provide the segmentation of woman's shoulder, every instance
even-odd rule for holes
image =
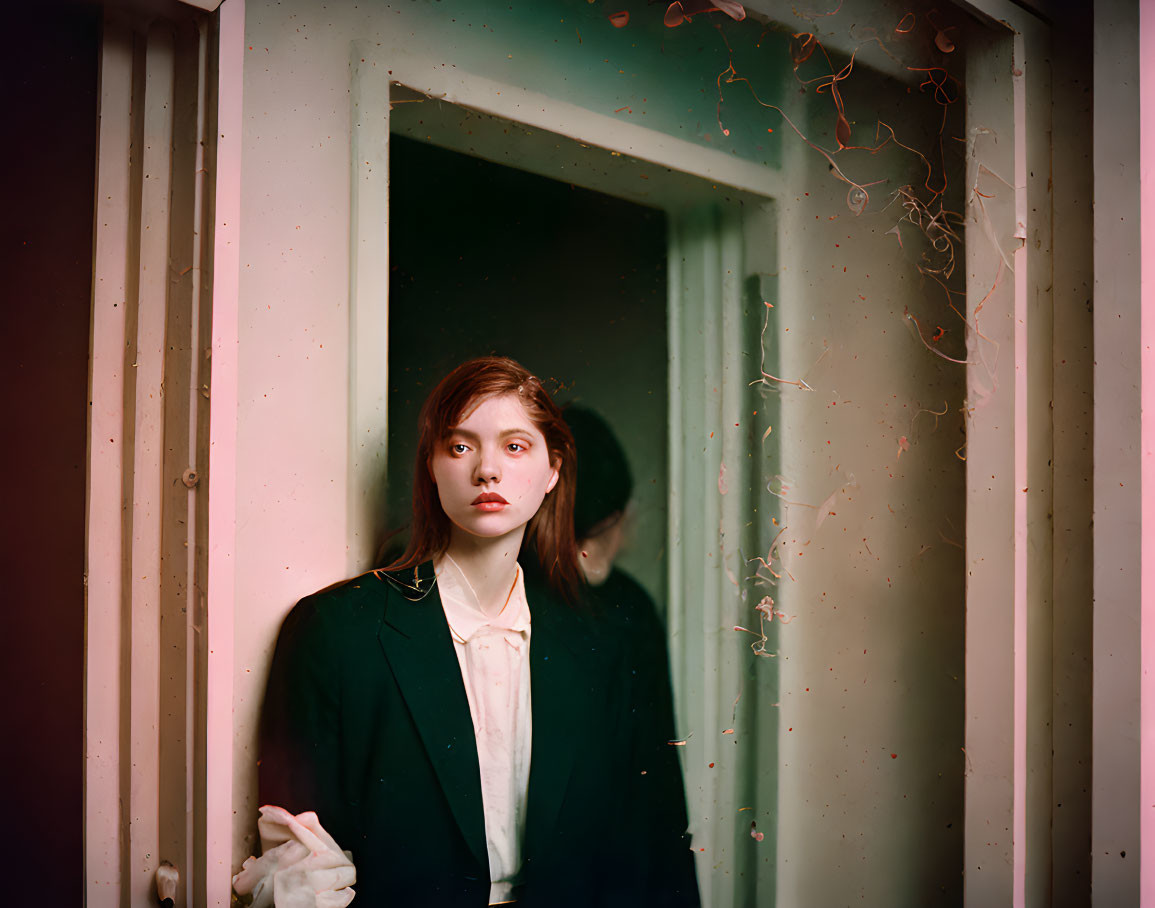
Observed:
[[[374,570],[336,582],[299,600],[286,617],[282,632],[311,633],[322,633],[347,629],[369,630],[378,625],[388,610],[391,600],[415,601],[415,593],[420,590],[422,599],[431,587],[432,569],[424,570],[425,565],[402,572],[389,572]]]
[[[602,585],[590,588],[590,597],[597,614],[612,627],[625,633],[646,635],[663,632],[656,604],[642,585],[627,573],[615,567]]]

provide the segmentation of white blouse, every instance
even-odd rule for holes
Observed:
[[[513,884],[520,869],[532,740],[529,657],[530,613],[525,594],[522,572],[518,564],[512,591],[501,613],[491,618],[482,613],[476,593],[458,565],[446,553],[435,566],[440,596],[463,678],[475,734],[479,763],[491,885],[489,900],[490,905],[511,901]]]

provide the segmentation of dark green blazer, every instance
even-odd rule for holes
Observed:
[[[285,619],[274,654],[262,717],[260,752],[260,800],[296,812],[313,809],[341,847],[351,851],[358,871],[356,907],[486,906],[490,887],[477,751],[463,682],[429,562],[414,571],[365,575],[301,600]],[[668,681],[649,669],[653,655],[627,622],[604,617],[622,612],[593,601],[574,608],[560,601],[533,571],[524,579],[531,612],[532,750],[519,906],[699,905],[686,826],[684,793],[668,708]]]

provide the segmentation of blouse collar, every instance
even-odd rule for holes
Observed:
[[[444,554],[434,565],[441,598],[447,621],[456,641],[467,642],[480,628],[487,627],[524,633],[530,629],[530,612],[524,589],[524,576],[520,566],[516,564],[516,576],[506,604],[497,615],[491,617],[482,613],[477,595],[461,568],[448,554]]]

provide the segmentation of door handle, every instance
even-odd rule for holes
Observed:
[[[176,899],[179,885],[179,871],[173,864],[164,860],[158,867],[155,875],[159,904],[164,908],[175,908]]]

